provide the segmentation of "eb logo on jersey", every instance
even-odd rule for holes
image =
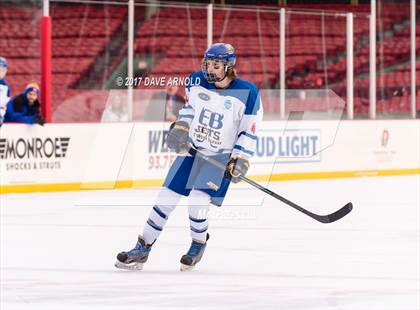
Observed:
[[[203,109],[200,114],[199,121],[200,124],[207,126],[214,129],[219,129],[223,127],[223,123],[222,121],[224,116],[222,114],[216,113],[213,112],[207,109]]]

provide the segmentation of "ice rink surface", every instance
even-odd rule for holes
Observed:
[[[226,206],[221,209],[214,209],[210,215],[210,239],[203,259],[194,271],[187,273],[179,272],[179,259],[188,249],[190,240],[186,205],[181,205],[175,210],[159,240],[155,244],[144,270],[137,272],[122,271],[114,268],[115,255],[120,251],[131,249],[147,218],[157,190],[133,189],[129,190],[1,195],[1,309],[102,309],[244,309],[367,310],[419,310],[419,233],[420,175],[398,177],[381,177],[302,181],[271,183],[270,188],[314,212],[328,213],[352,201],[355,209],[348,216],[333,224],[321,224],[270,197],[258,202],[263,196],[254,190],[232,189]]]

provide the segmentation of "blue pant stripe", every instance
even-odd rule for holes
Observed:
[[[190,227],[190,228],[193,232],[198,233],[203,233],[207,231],[208,227],[207,225],[205,228],[204,228],[200,230],[201,229],[197,229],[191,226]]]
[[[149,218],[147,222],[147,224],[148,224],[153,228],[156,230],[161,231],[162,231],[162,227],[160,227],[157,225]]]
[[[162,212],[156,204],[153,208],[154,211],[161,217],[166,220],[168,219],[168,217],[163,211]]]
[[[190,216],[189,215],[189,219],[194,222],[197,223],[201,223],[206,221],[208,219],[197,219]]]

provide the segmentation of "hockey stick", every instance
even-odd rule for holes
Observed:
[[[326,215],[319,215],[311,212],[287,199],[263,186],[259,184],[244,176],[238,177],[245,182],[255,187],[273,197],[292,207],[297,210],[318,221],[322,223],[331,223],[336,221],[342,218],[352,211],[353,206],[351,202],[348,203],[344,206],[338,210],[330,214]],[[188,152],[193,156],[197,156],[209,162],[215,166],[221,169],[225,170],[226,166],[220,162],[211,158],[211,157],[205,155],[194,148],[191,147]]]

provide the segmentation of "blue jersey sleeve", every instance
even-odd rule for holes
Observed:
[[[256,149],[257,137],[257,131],[262,120],[263,116],[263,110],[260,93],[258,89],[255,85],[248,82],[242,81],[246,83],[246,86],[249,90],[248,99],[247,97],[246,104],[244,114],[240,122],[238,130],[238,135],[237,140],[232,152],[232,156],[248,157],[252,157],[255,153]]]

